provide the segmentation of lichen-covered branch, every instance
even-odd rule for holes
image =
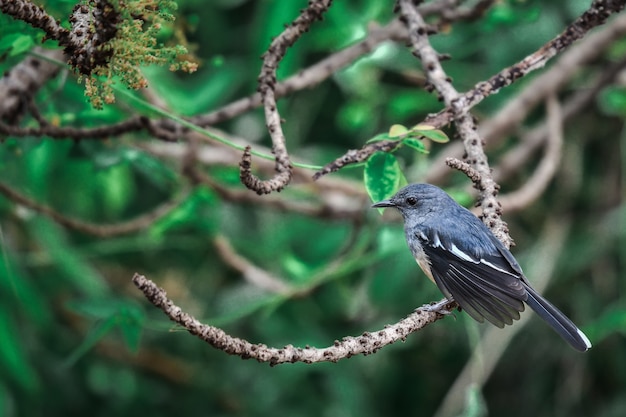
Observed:
[[[10,125],[15,125],[23,116],[27,109],[27,103],[33,99],[35,95],[41,87],[58,73],[60,69],[57,65],[35,56],[28,56],[24,60],[8,71],[0,78],[0,121],[5,121]],[[38,54],[49,58],[59,60],[63,58],[63,53],[59,50],[48,50],[38,47],[33,50]]]
[[[331,5],[332,0],[312,0],[306,9],[277,37],[273,40],[263,58],[263,64],[258,80],[259,84],[258,88],[265,111],[266,125],[272,140],[276,164],[275,165],[276,175],[268,180],[261,180],[251,172],[251,159],[250,146],[245,149],[240,166],[240,174],[241,182],[248,188],[260,195],[282,190],[291,181],[292,167],[287,150],[285,137],[281,125],[281,120],[276,103],[275,90],[277,81],[276,74],[279,64],[284,57],[286,52],[315,21],[320,20]]]
[[[438,113],[425,119],[423,123],[439,126],[449,123],[453,118],[457,109],[464,109],[469,110],[487,97],[495,93],[533,71],[541,68],[553,57],[584,36],[588,31],[597,26],[604,24],[609,16],[622,10],[625,5],[625,1],[603,0],[595,0],[588,9],[559,35],[519,62],[499,72],[488,79],[475,85],[471,90],[455,99],[449,107]]]
[[[21,20],[36,28],[42,29],[46,34],[46,38],[57,40],[63,46],[68,45],[70,32],[61,26],[59,22],[51,16],[41,7],[27,0],[0,0],[0,11],[12,17],[17,20]]]
[[[555,38],[521,61],[495,74],[486,81],[479,83],[472,89],[467,92],[456,97],[455,101],[439,112],[424,119],[420,123],[440,128],[452,122],[456,113],[460,110],[468,111],[484,99],[527,74],[544,66],[547,61],[587,34],[590,30],[606,22],[607,17],[620,11],[624,8],[624,1],[596,0],[584,13]],[[363,158],[367,159],[367,150],[365,146],[360,150],[352,150],[328,164],[321,170],[315,174],[315,178],[337,171],[347,165],[362,162]],[[606,32],[603,37],[614,35],[617,30],[612,23],[611,30]],[[443,159],[453,155],[447,154]],[[438,177],[442,171],[438,170]],[[391,142],[387,145],[392,147]],[[359,156],[358,160],[353,157]],[[616,21],[617,26],[621,25]]]
[[[351,64],[360,57],[372,51],[383,42],[390,40],[402,40],[406,38],[406,30],[397,19],[382,27],[374,27],[369,29],[368,34],[364,39],[358,42],[330,55],[309,67],[304,69],[282,81],[276,83],[274,92],[275,98],[280,98],[301,90],[313,87],[330,77],[341,69]],[[231,119],[262,104],[261,94],[257,93],[235,101],[204,115],[192,118],[190,121],[200,126],[207,126]]]
[[[467,107],[457,106],[459,95],[440,64],[439,55],[431,46],[425,28],[426,24],[414,5],[410,0],[398,0],[399,12],[409,31],[409,36],[413,52],[421,61],[428,80],[438,93],[448,107],[454,110],[454,121],[457,131],[463,142],[466,153],[466,162],[475,170],[475,175],[469,176],[480,193],[480,202],[482,210],[482,220],[505,246],[509,247],[512,243],[506,223],[501,219],[501,211],[500,204],[496,198],[499,187],[492,178],[486,155],[483,148],[482,140],[477,133],[475,123]]]
[[[371,332],[366,332],[356,337],[345,337],[341,340],[335,341],[333,345],[325,348],[286,346],[279,348],[269,347],[263,344],[254,344],[246,340],[232,336],[219,328],[202,323],[173,303],[167,296],[165,291],[143,275],[135,274],[133,278],[133,282],[151,304],[162,310],[169,319],[186,329],[188,332],[227,354],[239,356],[243,359],[254,359],[259,362],[268,363],[272,366],[287,363],[303,362],[308,364],[322,362],[335,362],[360,354],[366,355],[375,353],[383,347],[398,341],[404,341],[408,335],[415,332],[440,319],[456,307],[455,303],[445,299],[432,306],[425,306],[417,309],[407,317],[394,324],[387,326],[383,329]]]
[[[626,35],[626,15],[620,14],[595,32],[590,33],[559,56],[551,67],[540,74],[526,84],[523,90],[507,103],[495,114],[482,122],[477,131],[489,146],[495,146],[514,131],[540,103],[544,102],[547,96],[554,94],[575,77],[586,63],[598,58],[618,39]],[[449,157],[460,157],[464,152],[463,143],[451,143],[433,160],[426,178],[426,182],[439,182],[450,172],[443,163]],[[599,85],[603,86],[615,77],[617,67],[611,66],[600,76],[605,80]],[[597,86],[590,90],[582,90],[575,94],[586,96],[585,101],[590,100],[598,91]],[[526,162],[528,158],[513,159],[514,165]],[[563,114],[573,114],[565,104]],[[500,160],[499,167],[504,162]],[[590,97],[589,92],[593,93]]]

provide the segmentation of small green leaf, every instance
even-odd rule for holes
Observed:
[[[404,126],[399,124],[395,124],[390,127],[389,132],[389,137],[394,138],[407,134],[410,131]]]
[[[412,130],[416,136],[422,136],[428,138],[434,142],[441,143],[446,143],[450,141],[448,137],[443,131],[436,129],[431,130]]]
[[[599,96],[598,101],[603,112],[610,115],[621,116],[619,117],[626,115],[626,89],[622,87],[617,88],[608,88],[603,91]]]
[[[402,141],[403,144],[416,150],[419,152],[427,154],[429,152],[421,140],[414,138],[407,138]]]
[[[392,139],[387,133],[381,133],[383,134],[379,134],[373,137],[366,142],[367,143]]]
[[[435,130],[435,127],[430,125],[422,124],[417,124],[411,128],[411,131],[418,131]]]
[[[397,160],[393,155],[383,152],[377,152],[369,158],[365,166],[364,173],[364,184],[371,199],[375,202],[386,199],[392,196],[402,183],[406,181]]]
[[[14,33],[6,36],[0,41],[0,51],[8,50],[8,56],[15,56],[21,54],[30,50],[35,44],[33,38],[29,35]]]

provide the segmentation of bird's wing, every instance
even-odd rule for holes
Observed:
[[[528,295],[522,281],[523,274],[517,263],[506,249],[493,245],[482,243],[478,252],[469,250],[457,242],[441,237],[435,230],[427,229],[418,232],[417,237],[422,244],[423,249],[429,260],[433,278],[440,289],[446,296],[450,296],[472,317],[481,323],[486,319],[500,328],[520,318],[519,313],[524,310],[524,302]],[[506,252],[507,256],[501,252],[502,249]]]

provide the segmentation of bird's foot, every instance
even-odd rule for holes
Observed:
[[[428,312],[431,312],[443,315],[449,315],[453,314],[451,310],[453,309],[456,304],[455,300],[444,299],[438,302],[420,307],[420,310]]]

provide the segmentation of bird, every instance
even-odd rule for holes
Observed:
[[[486,320],[501,329],[519,319],[526,304],[576,350],[583,352],[591,348],[591,343],[585,334],[562,312],[533,289],[513,255],[474,214],[459,204],[443,190],[431,184],[418,183],[405,186],[390,198],[373,204],[373,208],[396,208],[404,219],[404,229],[407,243],[417,263],[430,280],[434,282],[447,299],[456,303],[475,320],[482,323]]]

